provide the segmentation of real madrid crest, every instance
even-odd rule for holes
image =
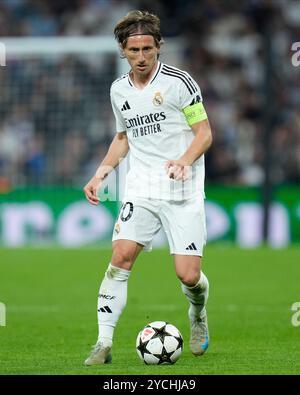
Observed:
[[[153,99],[153,103],[155,106],[159,106],[163,104],[163,98],[160,92],[155,92],[155,95]]]
[[[114,230],[116,234],[117,232],[117,235],[120,231],[120,227],[119,223],[116,223],[115,226]]]

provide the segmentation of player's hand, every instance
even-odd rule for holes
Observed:
[[[177,160],[168,160],[165,166],[167,174],[170,178],[180,182],[180,180],[184,181],[188,179],[190,175],[190,167],[187,162],[181,159]]]
[[[99,197],[98,199],[97,193],[101,186],[103,180],[102,179],[95,176],[86,184],[86,185],[83,189],[84,192],[87,199],[90,203],[94,205],[98,205],[99,201]]]

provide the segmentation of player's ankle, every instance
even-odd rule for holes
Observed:
[[[112,339],[110,338],[102,337],[100,336],[97,341],[97,343],[102,343],[103,347],[110,347],[111,349],[112,345]]]

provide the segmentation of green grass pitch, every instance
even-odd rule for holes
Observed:
[[[201,357],[193,357],[188,348],[189,326],[187,315],[188,303],[181,291],[179,282],[175,275],[172,259],[167,250],[156,250],[151,253],[142,253],[135,264],[129,281],[128,302],[115,332],[112,365],[86,367],[82,365],[97,337],[96,306],[99,285],[110,258],[111,250],[89,249],[68,250],[58,249],[0,249],[0,301],[6,305],[6,326],[0,327],[0,374],[94,374],[98,375],[127,374],[149,375],[154,374],[191,374],[195,375],[210,374],[300,374],[300,326],[293,326],[291,322],[292,314],[291,307],[294,302],[300,301],[300,265],[298,249],[271,250],[266,248],[255,250],[242,250],[231,247],[208,246],[204,261],[204,270],[210,281],[210,296],[208,306],[208,315],[211,340],[207,353]],[[144,365],[137,356],[135,342],[137,334],[144,325],[153,320],[164,320],[172,323],[180,329],[185,342],[183,354],[175,365],[153,366]]]

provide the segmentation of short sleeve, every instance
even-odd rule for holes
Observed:
[[[116,125],[116,132],[118,133],[126,131],[126,128],[125,121],[121,113],[114,100],[113,93],[111,89],[110,95],[112,108],[115,117]]]
[[[202,96],[201,91],[199,86],[195,81],[189,74],[185,72],[181,79],[180,90],[179,95],[180,101],[180,105],[181,109],[184,109],[185,107],[193,105],[197,103],[202,102]]]

